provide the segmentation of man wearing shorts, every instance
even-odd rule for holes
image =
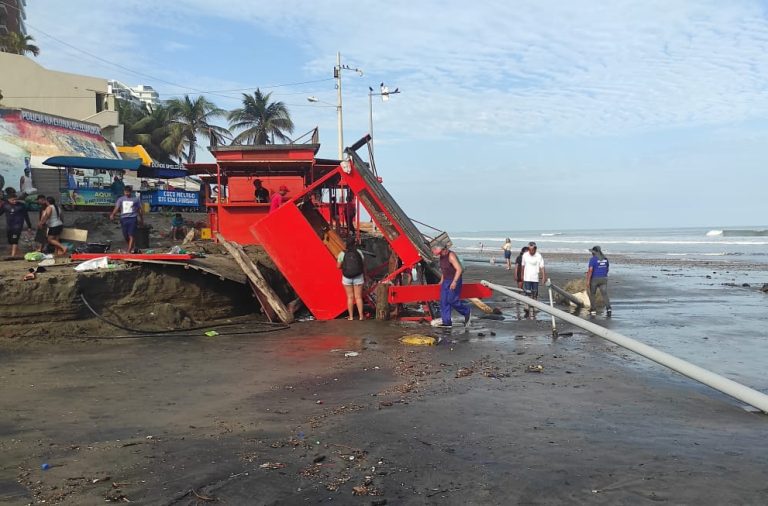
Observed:
[[[539,282],[546,282],[546,275],[543,258],[538,252],[537,247],[535,242],[530,242],[528,246],[528,251],[522,255],[523,283],[523,290],[527,296],[535,300],[538,298],[538,294]],[[526,315],[530,314],[530,308],[526,310]]]
[[[123,236],[127,244],[128,252],[134,252],[135,235],[137,226],[143,226],[143,214],[140,198],[132,194],[132,186],[125,186],[124,191],[124,195],[117,199],[116,204],[109,218],[113,220],[116,214],[120,213],[120,219]]]
[[[7,196],[7,201],[3,201],[0,207],[0,215],[5,214],[7,223],[7,239],[11,247],[10,256],[15,257],[19,256],[18,244],[23,230],[23,226],[25,222],[30,230],[32,229],[31,221],[28,215],[26,204],[18,199],[14,189],[10,188],[6,190]]]

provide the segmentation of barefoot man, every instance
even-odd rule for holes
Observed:
[[[115,206],[110,216],[110,220],[114,220],[116,214],[120,212],[120,219],[123,236],[127,244],[129,254],[134,251],[135,235],[137,226],[143,226],[143,213],[139,197],[132,194],[132,186],[128,185],[124,187],[124,195],[118,198]]]

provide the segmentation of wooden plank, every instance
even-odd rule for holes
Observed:
[[[61,233],[60,238],[64,240],[80,242],[86,242],[88,237],[88,230],[73,228],[63,228]]]
[[[235,260],[257,290],[258,295],[263,295],[267,303],[274,311],[279,319],[284,323],[289,323],[293,322],[293,316],[264,278],[258,268],[244,252],[239,244],[227,241],[218,231],[216,235],[218,242],[222,244],[229,253]]]
[[[478,298],[469,298],[468,300],[474,305],[485,313],[488,314],[494,314],[494,309],[489,306],[483,302],[483,301]]]

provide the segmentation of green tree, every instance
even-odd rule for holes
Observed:
[[[213,119],[225,116],[226,112],[202,96],[192,99],[187,95],[182,99],[174,99],[167,101],[166,105],[169,115],[169,121],[167,135],[163,142],[170,153],[179,158],[185,158],[187,162],[194,163],[196,159],[196,146],[198,135],[208,138],[210,146],[222,144],[232,136],[226,128],[212,124]]]
[[[231,131],[242,130],[233,140],[233,144],[263,144],[274,143],[275,138],[285,142],[290,140],[285,133],[293,133],[294,126],[287,108],[283,102],[279,101],[270,103],[271,93],[264,94],[258,89],[251,95],[243,93],[243,106],[230,112],[228,116]]]
[[[12,32],[0,39],[0,51],[16,54],[23,55],[30,53],[36,57],[39,55],[40,51],[39,47],[33,44],[34,38],[30,35],[23,35],[17,32]]]
[[[176,144],[175,139],[167,140],[170,136],[170,114],[166,107],[161,105],[150,109],[145,104],[140,105],[118,100],[115,105],[119,115],[119,121],[124,127],[124,144],[129,145],[142,145],[148,153],[155,160],[163,163],[176,164],[181,158],[173,150]]]

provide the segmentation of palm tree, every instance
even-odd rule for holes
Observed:
[[[127,145],[142,145],[152,158],[163,163],[173,164],[178,163],[172,158],[178,154],[163,148],[164,141],[166,146],[172,145],[172,142],[166,140],[170,135],[169,125],[170,121],[167,109],[161,105],[151,109],[144,104],[140,105],[120,100],[116,100],[116,106],[119,116],[119,121],[124,127],[123,141]]]
[[[227,129],[210,123],[214,118],[226,116],[226,112],[202,96],[192,99],[187,95],[182,99],[170,99],[166,105],[170,118],[168,135],[164,141],[165,147],[170,148],[170,152],[184,158],[190,163],[194,163],[196,159],[196,150],[197,136],[201,135],[208,138],[210,146],[221,144],[232,135]],[[186,147],[188,149],[187,153],[183,154]]]
[[[179,130],[172,122],[172,116],[168,108],[162,105],[151,108],[144,108],[144,116],[128,128],[126,125],[125,143],[141,144],[153,159],[165,163],[181,162],[183,158],[182,150],[184,145],[180,140]]]
[[[11,32],[11,33],[0,39],[0,51],[16,54],[23,55],[30,53],[36,57],[39,55],[40,51],[39,47],[33,44],[34,38],[30,35],[23,35],[17,32]]]
[[[271,92],[264,94],[258,88],[253,95],[243,94],[243,107],[230,112],[228,116],[231,131],[242,130],[233,140],[233,144],[263,144],[274,143],[275,138],[285,142],[291,140],[284,134],[293,132],[294,126],[287,108],[283,102],[270,102]]]

